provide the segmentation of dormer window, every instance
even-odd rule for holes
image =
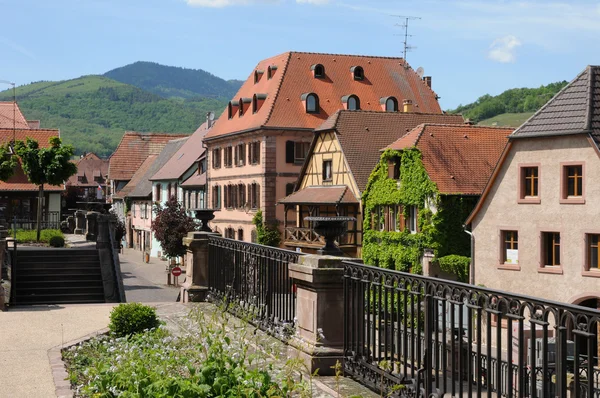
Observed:
[[[384,97],[380,99],[380,103],[382,107],[382,111],[383,110],[387,112],[397,112],[398,110],[398,102],[396,98],[392,96],[388,96],[390,97]]]
[[[347,95],[343,97],[342,98],[342,102],[344,105],[345,109],[350,110],[360,110],[360,102],[359,98],[355,95]]]
[[[360,66],[354,66],[350,69],[353,74],[354,81],[355,80],[363,80],[364,78],[364,71],[362,67]]]
[[[319,113],[319,99],[317,95],[313,93],[306,93],[301,96],[301,98],[305,105],[306,113]]]
[[[264,70],[255,70],[254,73],[254,84],[258,83],[259,82],[261,78],[264,73]]]
[[[249,107],[252,102],[252,99],[248,98],[240,98],[239,103],[239,115],[241,118]]]
[[[228,119],[231,119],[235,114],[238,110],[239,106],[239,101],[230,101],[228,105]]]
[[[277,70],[279,68],[275,65],[272,65],[268,67],[267,72],[267,78],[270,79],[271,79]]]
[[[325,76],[325,69],[323,65],[321,64],[316,64],[311,66],[311,71],[312,69],[314,78],[324,78]]]
[[[267,94],[254,94],[252,102],[253,113],[255,113],[259,110],[266,99],[267,98]]]

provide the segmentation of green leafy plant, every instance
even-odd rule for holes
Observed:
[[[9,236],[13,236],[16,235],[16,239],[18,243],[29,243],[37,241],[36,237],[37,233],[35,230],[20,230],[20,229],[16,231],[16,234],[14,234],[13,230],[9,230]],[[64,235],[62,231],[54,229],[45,229],[41,231],[39,243],[49,243],[50,239],[54,237],[60,237],[64,239]]]
[[[440,258],[437,260],[441,269],[446,272],[456,275],[459,281],[464,283],[468,282],[469,273],[469,269],[471,261],[469,257],[457,255],[449,255]]]
[[[109,329],[115,336],[120,337],[136,334],[151,329],[158,327],[160,323],[155,310],[151,307],[138,303],[128,303],[124,304],[120,304],[111,311],[110,318]]]
[[[64,247],[65,245],[65,241],[64,237],[60,236],[52,236],[49,240],[48,242],[49,246],[54,247]]]
[[[276,225],[269,225],[264,222],[262,212],[261,210],[258,210],[254,216],[252,222],[255,225],[257,233],[257,243],[268,246],[278,247],[281,241],[281,237]]]
[[[42,208],[44,193],[44,185],[47,184],[57,186],[61,185],[73,175],[77,172],[77,166],[70,160],[74,153],[74,148],[69,145],[63,145],[59,137],[51,137],[49,140],[50,147],[46,148],[40,148],[39,143],[33,139],[27,138],[25,142],[19,141],[15,143],[15,150],[20,159],[23,170],[27,176],[28,180],[32,183],[39,186],[37,216],[37,240],[40,241],[41,229]]]
[[[164,254],[169,258],[172,258],[185,255],[187,249],[183,244],[183,238],[190,232],[196,230],[198,226],[196,220],[190,217],[175,198],[176,197],[172,197],[167,200],[164,207],[160,204],[155,205],[154,210],[156,216],[151,228],[160,244]]]

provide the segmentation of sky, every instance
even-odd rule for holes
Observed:
[[[5,81],[20,85],[42,80],[65,80],[89,74],[99,74],[136,61],[151,61],[163,64],[205,70],[224,79],[246,79],[260,60],[289,50],[381,56],[403,56],[403,16],[420,17],[409,21],[409,44],[414,47],[406,56],[412,68],[423,67],[426,75],[432,76],[432,88],[438,93],[443,110],[474,101],[483,94],[495,95],[513,87],[535,87],[552,82],[572,79],[589,64],[600,64],[600,0],[565,0],[561,2],[538,0],[168,0],[0,0],[2,27],[0,31],[0,89],[9,88]]]

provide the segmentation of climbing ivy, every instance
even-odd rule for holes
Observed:
[[[469,255],[470,249],[469,236],[462,231],[462,224],[474,206],[477,198],[473,197],[441,195],[435,183],[431,181],[424,167],[420,151],[414,148],[401,151],[387,150],[383,153],[377,166],[371,174],[363,196],[364,219],[363,230],[363,246],[362,255],[365,263],[406,272],[422,273],[421,258],[425,248],[433,249],[436,256],[452,254]],[[370,226],[379,225],[379,213],[375,211],[377,206],[398,205],[403,206],[404,218],[407,219],[410,205],[418,208],[418,232],[413,234],[408,230],[397,232],[378,231]],[[400,159],[400,182],[388,177],[388,161]]]

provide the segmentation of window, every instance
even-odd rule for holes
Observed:
[[[237,202],[238,208],[244,208],[246,205],[246,187],[245,185],[240,183],[237,187],[237,197],[238,195]]]
[[[346,103],[346,109],[349,110],[360,110],[360,101],[358,97],[354,95],[350,95],[342,98],[342,101]]]
[[[219,186],[214,186],[212,192],[212,205],[214,209],[220,209],[221,207],[221,187]]]
[[[253,165],[258,164],[259,164],[260,160],[260,143],[261,142],[257,141],[255,142],[251,142],[249,145],[249,153],[248,155],[249,159],[249,163]]]
[[[236,145],[235,152],[235,165],[239,167],[243,166],[245,165],[246,155],[246,145],[243,143],[239,143],[241,144]]]
[[[385,111],[388,112],[397,112],[398,110],[398,102],[396,98],[394,97],[387,97],[385,100]]]
[[[582,165],[577,166],[566,166],[567,188],[567,197],[574,197],[572,196],[578,197],[582,196],[582,182],[583,184],[582,177],[583,179],[582,172]]]
[[[527,204],[537,204],[541,203],[540,198],[541,187],[540,182],[540,163],[534,164],[519,164],[519,176],[518,195],[517,202]]]
[[[411,233],[416,233],[418,228],[417,227],[417,215],[418,211],[416,206],[410,206],[408,210],[409,210],[408,216],[407,225],[408,228]]]
[[[254,75],[254,84],[258,83],[264,72],[263,70],[255,70]]]
[[[86,179],[84,175],[80,176],[78,176],[78,182],[85,182]]]
[[[352,74],[353,72],[353,76],[354,80],[363,80],[364,78],[364,71],[362,67],[358,66],[353,66],[351,69]]]
[[[212,151],[213,158],[212,161],[213,165],[213,169],[217,169],[221,167],[221,149],[219,148],[217,148]]]
[[[560,232],[542,232],[542,267],[547,267],[560,266],[561,262],[560,255]]]
[[[157,184],[155,187],[155,201],[161,202],[161,197],[162,189],[161,184]]]
[[[229,228],[225,228],[224,233],[224,237],[228,239],[235,239],[235,230],[231,227],[227,227]]]
[[[384,231],[386,230],[385,225],[385,207],[383,206],[379,206],[378,209],[378,227],[379,231]]]
[[[314,78],[321,78],[325,77],[325,69],[323,65],[321,64],[315,64],[311,66],[311,71],[312,69]]]
[[[289,196],[290,195],[294,192],[295,184],[293,183],[287,183],[285,189],[285,196]]]
[[[102,177],[103,176],[95,176],[94,179],[95,182],[101,182],[103,180]]]
[[[251,209],[258,209],[260,204],[259,202],[260,194],[260,188],[259,184],[255,183],[253,183],[247,187],[250,191],[250,205]]]
[[[585,234],[586,247],[586,256],[584,270],[588,276],[591,273],[599,273],[596,275],[600,276],[600,265],[599,246],[600,234]]]
[[[332,181],[332,160],[324,160],[323,163],[322,175],[323,181]]]
[[[233,150],[232,146],[229,146],[225,148],[224,153],[224,166],[227,167],[232,167],[233,161]]]
[[[270,79],[271,79],[277,70],[279,68],[275,65],[272,65],[268,67],[267,72],[267,78]]]
[[[302,142],[286,141],[286,163],[294,163],[299,164],[303,163],[307,156],[310,148],[310,143],[306,142]]]
[[[390,206],[388,211],[389,221],[388,223],[390,231],[394,231],[398,232],[399,231],[397,214],[397,206]]]
[[[502,238],[503,242],[502,257],[501,262],[505,264],[518,264],[518,231],[502,231]]]
[[[244,232],[242,228],[239,228],[238,231],[238,240],[243,241],[244,239]]]
[[[230,101],[228,104],[228,119],[229,119],[233,118],[234,114],[238,111],[238,107],[242,106],[241,105],[240,102],[236,101]]]
[[[305,105],[305,109],[307,113],[319,113],[320,108],[319,107],[319,100],[317,95],[313,93],[306,93],[301,96],[302,101],[304,101]]]
[[[388,178],[394,179],[395,180],[399,180],[400,178],[400,166],[401,162],[400,157],[394,157],[388,160]]]
[[[147,203],[144,203],[143,214],[144,214],[143,217],[144,219],[148,219],[148,207]]]

